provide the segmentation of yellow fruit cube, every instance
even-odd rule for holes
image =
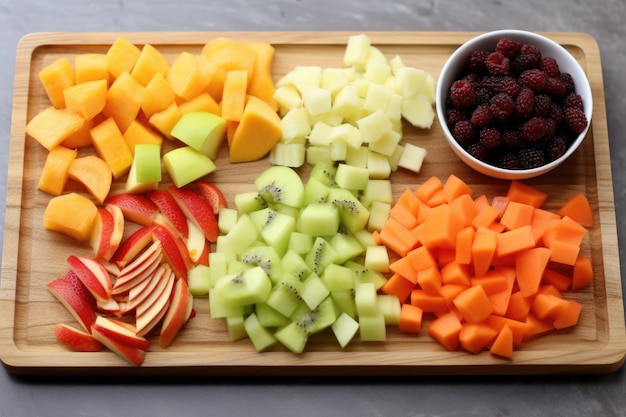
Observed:
[[[210,80],[204,77],[200,70],[196,56],[188,52],[183,51],[177,55],[166,77],[176,95],[186,100],[192,99],[206,89]]]
[[[162,55],[160,51],[150,44],[145,44],[142,49],[140,54],[130,74],[134,78],[142,85],[145,86],[148,84],[155,74],[159,73],[163,75],[167,74],[170,67],[169,61]]]
[[[176,102],[172,102],[170,106],[164,110],[163,110],[152,115],[149,120],[150,124],[153,126],[166,137],[169,139],[173,139],[170,133],[176,122],[183,116]]]
[[[132,70],[142,51],[135,45],[127,39],[123,37],[118,37],[106,53],[106,58],[109,71],[111,75],[115,78],[119,77],[123,73],[130,73]]]
[[[84,53],[76,56],[74,61],[75,83],[78,84],[89,81],[102,80],[106,80],[108,86],[109,76],[109,72],[106,55],[97,53]]]
[[[60,145],[72,149],[80,148],[88,146],[92,144],[91,139],[90,133],[90,129],[94,126],[94,119],[84,119],[82,126],[76,131],[67,137],[62,141]]]
[[[38,142],[47,149],[50,150],[57,146],[70,136],[79,130],[83,125],[85,120],[80,114],[64,109],[58,109],[51,105],[33,117],[28,123],[25,130],[27,134],[34,138]]]
[[[92,128],[90,132],[93,144],[101,158],[107,163],[115,179],[118,179],[127,173],[132,163],[133,156],[127,143],[122,133],[113,119],[109,118]]]
[[[65,101],[67,109],[79,113],[86,119],[91,119],[103,110],[107,99],[107,81],[103,79],[100,80],[88,81],[69,87],[64,90]]]
[[[91,228],[97,214],[97,206],[88,198],[76,193],[70,193],[52,198],[49,202],[44,212],[43,223],[45,229],[63,233],[79,241],[86,241],[90,236]]]
[[[204,92],[195,97],[191,100],[180,103],[179,106],[180,111],[183,115],[192,112],[200,111],[204,111],[212,113],[217,115],[221,115],[221,110],[219,105],[212,96],[208,92]]]
[[[63,146],[57,146],[48,153],[38,184],[38,189],[45,192],[56,196],[61,195],[69,177],[68,174],[69,168],[76,157],[77,153],[76,149],[70,149]]]
[[[277,113],[266,103],[262,100],[253,96],[249,96],[240,122],[234,131],[232,139],[229,143],[229,154],[230,162],[244,162],[257,160],[265,156],[280,139],[282,135],[281,120]]]
[[[136,144],[153,144],[161,146],[162,142],[162,136],[139,121],[136,120],[131,123],[126,131],[123,135],[133,155],[134,155],[134,149]]]
[[[56,60],[42,69],[38,75],[40,80],[49,99],[53,106],[60,109],[65,107],[65,101],[63,91],[67,88],[75,84],[74,70],[71,63],[67,58],[63,57]]]
[[[143,99],[144,87],[140,84],[131,76],[127,73],[122,73],[112,84],[107,93],[107,99],[102,113],[107,117],[113,118],[118,125],[119,128],[123,133],[134,119],[135,120],[140,110]]]
[[[145,116],[149,118],[155,113],[163,110],[170,106],[175,99],[175,94],[170,84],[162,74],[157,73],[147,85],[144,90],[141,106],[141,108]]]

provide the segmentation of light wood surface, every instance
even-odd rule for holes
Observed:
[[[209,318],[207,298],[195,299],[196,315],[169,349],[163,350],[155,343],[141,368],[133,368],[112,352],[90,353],[71,352],[56,342],[52,330],[57,322],[73,322],[71,315],[46,291],[46,284],[69,269],[65,260],[69,254],[91,254],[90,249],[62,236],[42,229],[42,215],[49,196],[35,188],[47,152],[24,133],[26,122],[49,104],[37,77],[38,70],[60,56],[72,57],[83,52],[105,52],[117,36],[124,36],[137,44],[151,43],[172,59],[180,51],[198,52],[209,39],[219,36],[270,42],[275,46],[274,74],[276,79],[297,65],[340,67],[348,32],[177,33],[39,33],[26,36],[20,43],[17,54],[7,193],[7,200],[0,296],[0,357],[7,371],[24,374],[181,374],[226,375],[483,374],[604,373],[621,367],[626,351],[626,341],[622,292],[601,63],[598,46],[591,36],[577,33],[544,33],[568,49],[579,61],[590,79],[594,102],[593,121],[585,142],[569,161],[550,173],[527,182],[549,193],[547,208],[556,209],[574,192],[585,192],[594,208],[596,225],[585,240],[582,253],[592,257],[595,274],[592,287],[570,296],[584,304],[580,323],[576,328],[558,332],[526,344],[516,352],[512,361],[498,359],[487,353],[477,355],[446,351],[427,336],[425,330],[418,336],[403,335],[390,327],[386,343],[362,343],[357,340],[344,350],[340,349],[329,333],[311,338],[304,354],[297,356],[279,348],[259,355],[247,339],[232,344],[228,339],[223,320]],[[412,188],[433,174],[445,179],[451,172],[467,181],[476,194],[498,195],[505,191],[509,183],[480,175],[460,162],[445,143],[437,123],[426,132],[405,126],[403,140],[427,148],[428,155],[421,173],[417,175],[402,170],[391,175],[395,197],[408,186]],[[400,54],[406,64],[424,69],[437,76],[447,57],[462,43],[478,33],[438,32],[384,32],[368,34],[374,44],[390,57]],[[267,160],[235,165],[228,163],[226,149],[222,148],[216,163],[219,169],[206,178],[221,187],[232,206],[234,193],[252,189],[252,179],[270,164]],[[305,180],[309,169],[305,167],[299,170]]]

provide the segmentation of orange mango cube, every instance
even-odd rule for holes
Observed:
[[[63,93],[66,88],[75,84],[74,70],[71,63],[67,58],[63,57],[56,60],[42,69],[39,73],[38,76],[50,101],[54,107],[61,109],[65,107],[65,99]]]
[[[64,109],[60,109],[50,106],[33,117],[27,124],[25,131],[44,147],[50,150],[62,143],[67,138],[79,130],[83,125],[85,120],[80,114]]]
[[[166,79],[164,75],[156,73],[147,85],[144,90],[141,105],[141,109],[146,117],[150,118],[153,114],[164,110],[174,102],[176,95],[170,84]]]
[[[43,224],[46,229],[59,232],[71,237],[79,241],[85,241],[90,237],[91,229],[97,213],[97,207],[88,197],[75,193],[70,193],[51,198],[44,212],[43,220]]]
[[[63,146],[57,146],[50,151],[47,156],[38,183],[38,189],[55,196],[61,195],[69,177],[68,173],[70,166],[77,156],[77,151]]]
[[[102,113],[107,117],[113,118],[122,132],[124,132],[131,122],[136,119],[141,107],[145,87],[138,83],[132,76],[127,73],[122,73],[112,84],[107,93],[107,99]]]
[[[144,45],[138,58],[130,74],[134,78],[142,85],[145,86],[152,80],[153,76],[158,73],[163,75],[167,74],[170,67],[168,60],[162,55],[160,51],[150,44]]]
[[[78,55],[77,55],[74,61],[75,83],[78,84],[89,81],[102,80],[106,80],[108,86],[109,76],[109,72],[106,55],[97,53],[83,53]]]
[[[130,73],[135,65],[136,62],[141,54],[141,50],[135,45],[127,39],[123,37],[118,37],[106,53],[106,59],[108,68],[111,75],[115,78],[119,77],[122,73]]]
[[[98,154],[108,165],[115,179],[118,179],[127,173],[132,163],[133,156],[127,143],[122,133],[115,122],[112,118],[109,118],[92,128],[90,132],[93,144]]]
[[[126,131],[123,135],[133,156],[134,154],[134,149],[136,144],[153,144],[161,146],[162,142],[162,136],[139,121],[136,120],[131,123]]]
[[[88,81],[69,87],[64,90],[65,101],[67,109],[79,113],[86,119],[92,119],[103,110],[107,99],[107,81],[103,79],[100,80]]]

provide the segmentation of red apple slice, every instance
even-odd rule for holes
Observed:
[[[189,224],[188,226],[189,232],[188,238],[185,242],[188,253],[191,260],[195,265],[198,261],[205,250],[205,246],[208,246],[208,242],[204,234],[192,221],[188,220]]]
[[[98,352],[102,350],[104,346],[89,333],[63,323],[58,323],[54,329],[54,334],[57,341],[77,351],[84,352]]]
[[[225,197],[221,190],[214,184],[203,181],[198,181],[197,184],[199,188],[201,195],[207,202],[212,208],[215,215],[218,215],[221,208],[227,208],[227,202]]]
[[[100,341],[103,345],[133,365],[138,367],[142,364],[145,358],[145,351],[117,340],[109,337],[103,334],[97,329],[92,329],[92,334],[96,340]]]
[[[128,293],[128,301],[124,307],[124,312],[129,312],[135,309],[147,299],[148,299],[159,283],[162,280],[166,270],[165,268],[159,268],[147,279],[130,289]]]
[[[122,268],[130,262],[150,244],[153,242],[152,232],[156,226],[144,226],[134,232],[120,244],[119,248],[112,257],[110,261]]]
[[[159,210],[157,206],[152,201],[142,194],[135,194],[123,193],[110,196],[106,199],[105,204],[110,204],[118,206],[122,211],[126,219],[142,225],[151,225]]]
[[[177,279],[174,288],[171,301],[163,320],[159,340],[160,346],[166,348],[170,346],[181,328],[185,322],[187,317],[188,304],[188,300],[191,296],[186,282],[181,279]]]
[[[110,291],[112,287],[111,279],[105,268],[98,262],[93,259],[81,256],[71,255],[67,258],[67,261],[74,272],[89,291],[99,302],[106,302],[110,297]]]
[[[216,214],[215,216],[213,209],[199,194],[192,190],[185,188],[181,188],[171,185],[167,189],[170,193],[188,219],[192,221],[196,226],[202,230],[206,237],[211,242],[216,242],[219,231]]]
[[[71,314],[82,327],[86,331],[90,331],[92,323],[96,321],[96,314],[95,312],[96,306],[94,298],[77,276],[73,271],[69,271],[64,277],[56,279],[47,284],[47,288],[51,293]]]
[[[148,350],[151,344],[150,340],[138,335],[132,330],[125,326],[120,324],[120,322],[112,320],[100,315],[92,326],[92,330],[96,330],[105,336],[130,346],[144,350]]]
[[[120,304],[115,299],[111,298],[104,302],[97,301],[97,308],[100,312],[109,314],[113,314],[118,316],[122,314]]]
[[[105,252],[104,256],[104,260],[108,261],[113,255],[117,250],[122,241],[124,236],[125,224],[125,218],[122,210],[118,206],[112,205],[106,205],[104,208],[111,213],[114,221],[113,233],[112,233],[108,251]]]
[[[90,237],[90,244],[97,259],[106,259],[105,255],[110,249],[110,244],[112,240],[114,225],[114,220],[111,212],[100,206],[97,210],[97,214],[94,220]]]
[[[111,292],[114,295],[122,294],[128,291],[132,288],[150,277],[161,262],[162,256],[161,243],[156,240],[153,244],[128,265],[122,269],[115,283]]]
[[[162,246],[162,251],[166,261],[171,267],[179,278],[187,279],[187,272],[192,266],[187,247],[180,237],[171,232],[168,228],[158,225],[153,230],[153,239],[160,241]]]
[[[188,228],[187,219],[184,213],[168,191],[160,189],[158,190],[154,190],[148,193],[147,196],[158,208],[168,222],[170,226],[174,228],[183,238],[187,238],[188,234]],[[160,217],[157,216],[157,222]]]
[[[150,332],[158,322],[162,319],[166,312],[170,301],[174,285],[176,278],[174,273],[169,267],[165,267],[166,272],[159,284],[146,300],[136,308],[136,318],[137,334],[143,336]]]

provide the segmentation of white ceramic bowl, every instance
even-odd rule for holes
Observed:
[[[443,67],[439,77],[436,92],[436,103],[437,115],[445,136],[452,149],[467,165],[484,174],[493,177],[507,180],[532,178],[550,171],[562,163],[577,149],[584,139],[591,123],[592,109],[592,97],[591,90],[587,76],[575,58],[564,48],[554,41],[536,33],[518,30],[500,30],[482,34],[468,41],[459,47],[449,58]],[[493,51],[497,43],[502,38],[509,38],[524,44],[529,44],[538,47],[543,56],[552,56],[557,62],[561,71],[569,73],[574,80],[576,92],[581,96],[584,106],[584,112],[588,121],[587,126],[561,157],[542,166],[531,169],[519,170],[502,169],[479,160],[472,156],[456,142],[446,123],[446,98],[452,83],[459,78],[459,73],[467,61],[472,51],[479,49]]]

